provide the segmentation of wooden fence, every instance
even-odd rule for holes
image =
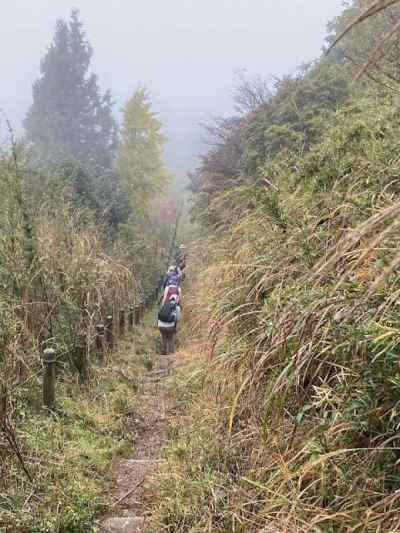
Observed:
[[[78,370],[80,379],[84,383],[87,379],[89,374],[88,361],[88,356],[93,352],[100,362],[104,362],[114,351],[119,339],[123,337],[127,332],[132,331],[140,325],[143,319],[146,305],[143,300],[138,300],[135,304],[123,309],[119,310],[116,316],[111,315],[107,315],[104,322],[99,322],[95,328],[95,338],[89,339],[85,336],[82,336],[78,339],[74,348],[74,361],[75,365]],[[56,372],[58,355],[55,349],[51,348],[46,348],[43,352],[42,356],[43,368],[43,405],[51,411],[54,409],[56,400]]]

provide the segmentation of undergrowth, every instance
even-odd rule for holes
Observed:
[[[242,184],[216,197],[210,208],[219,211],[221,224],[198,241],[198,250],[192,253],[202,261],[191,273],[197,279],[192,289],[189,317],[192,340],[185,348],[196,359],[197,375],[176,392],[189,400],[184,422],[173,429],[174,441],[166,451],[169,466],[160,479],[155,504],[154,531],[260,531],[367,532],[400,530],[399,428],[400,424],[399,331],[400,262],[398,230],[400,209],[398,184],[399,138],[397,98],[369,93],[332,114],[314,144],[305,154],[281,153],[265,163],[258,173],[268,181]]]
[[[41,406],[41,384],[38,380],[18,389],[18,396],[15,400],[16,408],[13,418],[18,429],[16,433],[25,466],[33,480],[29,481],[17,459],[7,453],[2,454],[2,471],[8,474],[1,477],[0,510],[0,531],[32,533],[85,533],[100,531],[100,519],[114,504],[110,493],[112,459],[118,456],[131,456],[134,451],[134,431],[129,421],[135,410],[138,383],[141,375],[145,372],[144,351],[151,360],[153,341],[145,328],[144,334],[137,330],[134,335],[127,336],[116,353],[102,366],[93,362],[90,380],[83,386],[78,379],[67,375],[59,375],[57,382],[57,406],[54,413],[46,413]],[[29,408],[24,407],[28,402]]]

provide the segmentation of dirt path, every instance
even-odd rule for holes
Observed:
[[[135,453],[131,459],[115,459],[113,466],[113,476],[112,497],[114,501],[114,508],[109,512],[110,516],[103,521],[101,530],[105,533],[140,533],[146,531],[146,519],[143,499],[144,485],[147,479],[157,468],[161,461],[159,452],[166,441],[166,433],[168,414],[172,408],[171,404],[172,400],[168,396],[164,383],[174,365],[175,360],[174,356],[157,356],[153,369],[144,375],[138,390],[137,409],[129,414],[128,421],[128,428],[135,436]]]

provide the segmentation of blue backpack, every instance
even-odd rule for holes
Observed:
[[[173,273],[169,274],[168,273],[167,281],[166,286],[173,285],[179,286],[179,277],[177,274]]]

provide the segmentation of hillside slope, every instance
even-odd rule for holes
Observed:
[[[190,316],[195,372],[181,391],[186,412],[184,424],[177,425],[175,446],[169,447],[173,473],[160,484],[158,526],[168,531],[260,531],[273,526],[279,531],[399,531],[400,369],[399,276],[400,254],[399,232],[400,216],[400,104],[397,91],[387,87],[387,78],[379,75],[377,82],[350,83],[353,70],[340,50],[332,60],[322,59],[293,77],[279,81],[272,96],[238,116],[216,122],[210,129],[214,140],[192,179],[193,215],[200,227],[193,250]],[[372,36],[385,20],[379,19],[369,29]],[[394,56],[388,56],[385,63],[393,66]],[[353,45],[363,45],[356,35]],[[336,23],[338,29],[350,16]]]

